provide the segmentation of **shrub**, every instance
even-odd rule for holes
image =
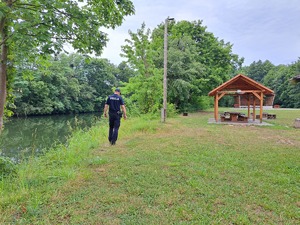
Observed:
[[[9,158],[0,156],[0,179],[16,173],[16,166]]]
[[[198,104],[199,109],[204,110],[210,108],[213,104],[213,98],[212,98],[208,96],[200,96],[199,99],[199,106]]]

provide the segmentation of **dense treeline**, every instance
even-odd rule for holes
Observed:
[[[101,55],[103,49],[108,41],[107,34],[103,32],[103,28],[115,28],[121,25],[125,17],[134,14],[134,8],[133,3],[129,0],[124,1],[106,0],[104,2],[97,0],[82,1],[66,0],[30,0],[22,1],[6,0],[0,2],[0,102],[0,130],[2,130],[4,117],[7,105],[11,103],[10,88],[11,82],[15,75],[14,69],[18,64],[19,59],[24,60],[24,59],[32,62],[39,57],[44,57],[48,54],[57,54],[64,52],[66,43],[81,54],[93,54],[97,56]],[[36,108],[30,108],[29,111],[41,113],[47,113],[51,111],[52,103],[43,101],[46,105],[47,110],[41,109],[40,105]],[[35,86],[40,89],[44,89],[42,81]]]
[[[180,111],[188,111],[202,109],[209,106],[211,102],[207,95],[210,90],[219,85],[229,78],[233,71],[239,69],[243,62],[243,59],[232,53],[232,45],[216,38],[212,33],[206,31],[206,27],[202,25],[202,21],[181,21],[177,22],[170,22],[168,29],[168,88],[168,102],[174,105],[175,108]],[[129,31],[131,39],[126,40],[126,45],[122,47],[123,54],[130,66],[137,71],[137,76],[130,79],[129,83],[125,85],[126,91],[129,97],[136,103],[136,107],[142,112],[151,112],[159,110],[162,104],[162,83],[164,63],[164,24],[160,24],[152,33],[144,24],[139,28],[136,33]]]
[[[162,108],[163,78],[163,63],[164,23],[160,25],[151,32],[143,23],[136,33],[129,31],[130,39],[126,39],[126,45],[122,46],[122,56],[128,60],[117,66],[112,64],[106,59],[93,58],[77,54],[68,55],[64,54],[49,58],[40,63],[24,62],[15,70],[16,74],[12,87],[14,101],[8,105],[15,115],[31,115],[76,113],[98,111],[102,109],[105,99],[112,91],[113,87],[121,87],[126,99],[126,103],[131,112],[140,113],[156,113]],[[214,100],[207,96],[208,92],[229,79],[238,73],[242,73],[274,90],[276,94],[274,104],[294,108],[300,107],[300,84],[291,83],[291,78],[300,73],[300,60],[288,65],[274,65],[269,61],[257,61],[248,66],[242,66],[244,59],[232,53],[232,45],[217,38],[203,26],[201,21],[170,22],[168,29],[168,96],[169,110],[175,109],[181,112],[203,109],[212,106]],[[223,106],[232,106],[233,100],[225,96],[219,104]]]
[[[17,69],[15,79],[13,83],[14,104],[10,107],[16,115],[33,115],[54,114],[77,113],[99,111],[103,107],[103,103],[108,94],[111,94],[112,88],[120,85],[120,82],[128,81],[129,77],[134,73],[123,63],[117,67],[104,59],[90,58],[77,54],[67,55],[63,54],[56,57],[50,57],[43,65],[28,63]]]
[[[275,94],[274,104],[280,105],[281,107],[288,108],[300,108],[300,83],[296,83],[292,81],[292,78],[300,74],[300,58],[293,63],[289,65],[282,65],[274,66],[271,62],[267,60],[264,62],[260,61],[254,62],[249,66],[243,67],[243,72],[251,78],[274,90]]]

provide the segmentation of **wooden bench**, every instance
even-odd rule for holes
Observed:
[[[276,114],[267,114],[267,119],[276,119]]]
[[[238,121],[241,122],[248,122],[248,117],[246,115],[242,114],[240,116],[239,114]]]
[[[264,113],[262,115],[263,120],[264,119],[276,119],[276,114]],[[256,119],[260,119],[260,115],[258,115],[260,114],[256,115]],[[251,116],[253,116],[253,113],[251,113]]]
[[[269,113],[263,113],[262,116],[262,118],[267,118],[268,114]],[[256,119],[260,119],[260,114],[256,114]],[[251,113],[251,116],[253,116],[253,113]]]
[[[230,114],[229,114],[225,112],[226,113],[220,114],[221,122],[230,121],[231,121],[230,118]]]

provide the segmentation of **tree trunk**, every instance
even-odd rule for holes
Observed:
[[[5,21],[7,20],[3,16],[0,22],[1,42],[2,43],[1,47],[0,66],[0,133],[3,128],[3,124],[4,110],[6,99],[6,93],[7,73],[7,63],[8,47],[6,44],[7,32],[7,28],[5,25]]]

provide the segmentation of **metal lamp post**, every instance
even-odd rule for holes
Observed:
[[[168,21],[174,20],[174,18],[169,18],[169,17],[165,19],[164,39],[164,70],[163,87],[163,107],[161,115],[162,116],[161,121],[164,122],[166,121],[167,109],[167,61],[168,43],[168,33],[167,29],[168,25]]]

